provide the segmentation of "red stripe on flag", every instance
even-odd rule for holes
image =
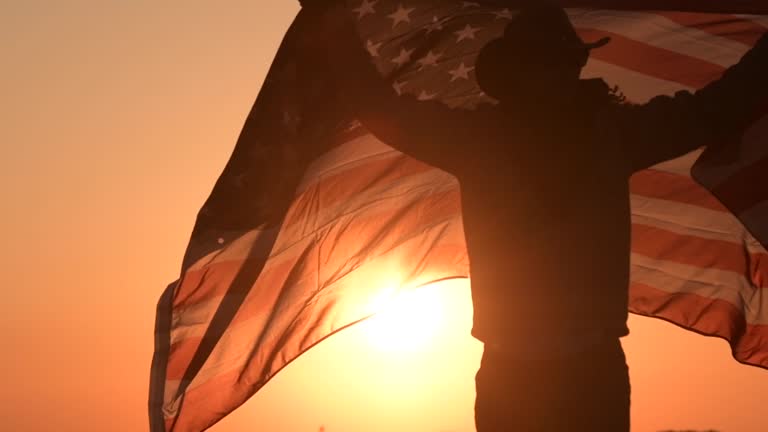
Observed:
[[[768,253],[751,253],[747,251],[744,245],[723,241],[681,234],[650,226],[634,223],[632,227],[632,251],[656,260],[661,260],[703,268],[710,268],[733,272],[744,276],[755,288],[768,288]]]
[[[768,325],[746,324],[743,311],[727,301],[708,298],[688,293],[669,293],[644,284],[633,283],[630,288],[630,311],[637,314],[661,318],[683,327],[706,335],[717,336],[728,340],[733,350],[734,357],[741,362],[768,368],[768,353],[765,349],[768,344]]]
[[[195,304],[225,295],[232,284],[239,270],[245,266],[252,265],[259,265],[264,258],[247,258],[228,261],[219,261],[199,269],[186,272],[177,290],[177,294],[174,299],[173,308],[180,314],[184,313],[184,308]],[[258,276],[268,286],[276,285],[283,281],[282,276],[290,270],[294,263],[290,261],[273,266]]]
[[[172,344],[170,348],[166,371],[166,380],[181,380],[200,344],[202,337],[194,337]]]
[[[672,173],[650,169],[636,172],[630,179],[630,189],[632,193],[651,198],[666,200],[723,212],[728,212],[727,208],[710,192],[690,177]]]
[[[292,262],[288,264],[274,267],[267,271],[260,274],[254,288],[258,294],[258,301],[253,302],[243,301],[248,307],[239,309],[232,322],[227,326],[231,328],[243,319],[237,319],[243,314],[252,317],[258,314],[263,313],[273,308],[284,286],[284,282],[294,267]],[[187,337],[176,342],[171,345],[166,374],[167,380],[182,380],[191,361],[203,338],[202,334],[207,328],[210,322],[199,323],[203,327],[199,336]],[[210,296],[198,298],[200,302],[213,299],[226,293],[228,287],[224,286],[220,292],[213,290],[206,291]],[[219,303],[210,305],[210,317],[212,317]],[[210,267],[227,267],[225,263],[217,263]],[[179,308],[179,313],[183,313],[183,308]],[[172,335],[176,332],[172,330]],[[216,286],[220,285],[213,282]]]
[[[766,32],[765,28],[752,21],[731,15],[719,14],[708,14],[684,12],[657,12],[658,15],[663,16],[672,21],[684,26],[700,30],[715,36],[739,42],[752,47],[762,35]]]
[[[375,248],[370,249],[365,253],[375,256],[392,247],[395,242],[400,241],[413,233],[420,232],[437,221],[460,216],[460,196],[458,189],[451,189],[441,193],[436,193],[420,200],[407,208],[401,207],[390,207],[367,217],[354,216],[342,224],[333,224],[319,237],[334,236],[339,239],[335,243],[346,250],[356,252],[363,248],[358,243],[366,239],[370,240],[379,238],[382,230],[387,230],[388,234],[385,242],[379,242]],[[266,283],[281,285],[283,281],[282,276],[294,266],[295,262],[291,260],[275,268],[268,270],[259,277],[259,285]],[[320,259],[324,266],[332,265],[330,261],[329,253],[334,253],[336,249],[325,247]],[[397,232],[393,232],[391,222],[397,220]],[[208,299],[212,297],[208,294],[195,299],[199,301],[204,298]],[[345,246],[345,242],[356,242],[352,247]],[[215,286],[221,285],[214,281],[210,281]],[[287,223],[298,223],[298,221],[287,221]],[[382,223],[372,223],[373,219]],[[345,259],[352,258],[346,255]],[[225,274],[226,270],[219,273]],[[219,264],[215,264],[208,267],[212,267]],[[203,292],[215,292],[207,290]]]
[[[427,172],[436,168],[399,153],[395,153],[390,157],[369,161],[360,165],[326,177],[322,177],[318,182],[310,184],[294,201],[286,216],[283,229],[304,220],[302,216],[307,211],[316,211],[317,209],[313,202],[317,197],[309,192],[320,191],[323,208],[327,208],[350,199],[366,191],[386,185],[411,175]]]
[[[600,60],[659,79],[682,84],[689,87],[698,88],[702,87],[721,76],[724,71],[722,66],[666,49],[653,46],[615,33],[594,29],[579,29],[578,33],[584,40],[597,40],[604,37],[611,37],[612,43],[591,52],[591,56]]]
[[[253,265],[260,265],[266,258],[259,257],[225,261],[218,261],[212,265],[207,265],[201,268],[187,271],[176,290],[173,302],[173,309],[183,313],[183,308],[201,301],[205,299],[224,295],[232,284],[238,271],[244,266]]]
[[[296,197],[285,218],[282,230],[306,221],[304,217],[307,211],[317,211],[317,207],[313,204],[316,197],[310,190],[322,190],[322,206],[328,207],[344,202],[370,189],[390,184],[399,179],[433,170],[434,168],[419,161],[397,153],[396,156],[380,160],[371,161],[359,166],[325,178],[314,184]],[[209,266],[186,272],[175,294],[174,301],[174,308],[196,303],[202,299],[223,295],[234,279],[236,272],[244,264],[241,260],[217,263],[216,267]],[[260,263],[263,257],[249,258],[249,263],[256,264]],[[203,289],[203,279],[208,279],[209,283]]]
[[[234,370],[215,376],[205,383],[189,390],[183,395],[182,404],[176,417],[166,417],[166,431],[202,431],[213,425],[246,401],[254,391],[263,384],[253,382],[249,387],[240,379],[240,370]]]

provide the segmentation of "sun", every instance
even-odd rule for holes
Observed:
[[[438,333],[444,325],[445,317],[445,299],[439,284],[432,284],[416,289],[402,292],[382,305],[378,313],[363,323],[366,338],[376,349],[388,352],[403,353],[422,351],[430,347]]]

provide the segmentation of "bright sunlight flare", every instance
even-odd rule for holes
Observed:
[[[362,324],[371,344],[381,350],[392,352],[411,352],[423,350],[432,344],[438,333],[445,323],[445,315],[447,307],[446,298],[442,293],[440,284],[432,284],[417,289],[405,291],[383,304],[379,312]]]

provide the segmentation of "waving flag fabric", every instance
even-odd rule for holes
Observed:
[[[375,313],[382,302],[401,291],[446,278],[469,277],[456,180],[447,174],[408,157],[378,141],[352,119],[341,124],[330,122],[315,107],[332,104],[315,100],[302,84],[307,73],[295,48],[302,35],[301,14],[286,35],[230,159],[199,214],[178,279],[167,287],[158,304],[149,407],[152,431],[197,431],[206,429],[247,400],[285,365],[326,337]],[[636,174],[631,181],[633,220],[631,312],[665,319],[694,331],[727,339],[738,361],[768,369],[768,116],[759,117],[741,142],[729,143],[727,153],[713,154],[696,152]],[[569,16],[587,41],[610,36],[614,42],[594,53],[584,75],[602,77],[621,88],[630,101],[643,102],[656,95],[701,88],[735,63],[768,28],[768,6],[755,0],[627,1],[567,1]],[[357,19],[360,38],[380,70],[397,91],[442,101],[457,109],[471,109],[481,103],[494,103],[477,88],[473,73],[475,56],[486,42],[498,36],[516,13],[511,1],[348,0],[348,11]]]

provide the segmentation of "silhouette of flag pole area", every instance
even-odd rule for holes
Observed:
[[[158,302],[149,405],[151,431],[204,431],[247,400],[283,367],[326,337],[373,314],[382,300],[433,281],[469,276],[456,179],[378,142],[357,122],[340,125],[327,122],[313,107],[312,93],[301,86],[302,62],[294,48],[302,32],[302,11],[284,39],[227,164],[198,215],[178,280],[168,286]],[[701,334],[723,337],[730,343],[735,360],[768,369],[768,116],[758,117],[740,142],[729,143],[727,155],[696,152],[637,173],[631,180],[633,229],[630,312],[664,319]],[[701,88],[738,61],[768,27],[768,3],[761,0],[621,1],[565,1],[575,26],[587,41],[610,35],[613,43],[595,52],[584,73],[620,86],[629,101],[644,102],[656,95]],[[391,0],[349,0],[347,12],[357,20],[360,39],[383,74],[399,91],[441,101],[455,109],[472,109],[480,103],[493,102],[478,89],[473,72],[475,58],[483,45],[500,34],[516,13],[513,1]]]

